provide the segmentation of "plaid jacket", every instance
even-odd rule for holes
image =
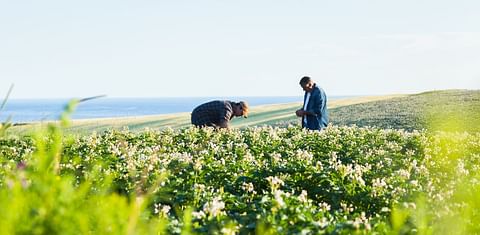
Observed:
[[[191,115],[191,123],[196,126],[212,126],[216,127],[223,121],[230,121],[234,117],[232,107],[232,102],[226,101],[214,100],[216,101],[211,101],[203,104],[199,106],[194,109]]]

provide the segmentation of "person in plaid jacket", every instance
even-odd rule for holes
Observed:
[[[218,128],[229,128],[229,123],[234,117],[238,117],[242,116],[246,118],[248,114],[248,109],[249,107],[247,103],[243,101],[238,102],[234,102],[226,100],[215,100],[200,105],[193,110],[191,116],[191,123],[197,127],[206,127],[206,126]]]

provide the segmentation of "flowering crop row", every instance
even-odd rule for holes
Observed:
[[[148,220],[161,218],[169,233],[180,233],[188,224],[193,232],[229,234],[259,232],[312,234],[321,233],[350,233],[356,231],[368,233],[409,232],[425,229],[432,232],[446,232],[444,225],[454,217],[458,219],[463,231],[479,231],[475,221],[479,209],[473,206],[479,191],[480,134],[407,132],[396,130],[350,127],[330,127],[320,132],[312,132],[291,126],[286,128],[263,127],[240,130],[220,130],[192,128],[158,131],[146,130],[142,132],[112,131],[80,137],[68,137],[63,139],[57,174],[63,178],[70,177],[75,190],[80,190],[86,181],[96,186],[90,194],[95,195],[107,186],[109,194],[127,198],[146,196],[150,199],[143,213]],[[47,152],[55,147],[55,139],[44,137],[42,147],[35,138],[0,138],[0,156],[1,160],[0,180],[2,190],[10,190],[9,182],[23,172],[24,167],[34,166],[40,148]],[[22,187],[25,191],[37,182],[24,176]],[[467,209],[473,210],[472,214],[457,216],[456,211]],[[460,194],[468,197],[459,199]]]

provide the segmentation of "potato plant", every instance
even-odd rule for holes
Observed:
[[[221,234],[326,234],[447,233],[479,233],[479,199],[480,133],[433,133],[370,128],[330,126],[322,132],[305,131],[294,125],[283,128],[267,127],[248,128],[243,130],[222,130],[191,128],[158,131],[147,129],[141,132],[119,131],[114,130],[83,136],[62,135],[59,128],[53,127],[29,137],[4,137],[0,139],[0,209],[0,233],[95,233],[178,234],[182,233]]]

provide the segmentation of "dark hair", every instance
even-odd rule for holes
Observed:
[[[301,84],[299,85],[304,85],[311,81],[311,78],[307,76],[303,76],[305,77],[302,77],[299,83]]]

